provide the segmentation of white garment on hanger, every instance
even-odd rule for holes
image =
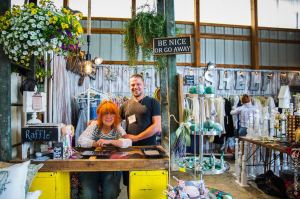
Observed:
[[[219,125],[220,123],[223,129],[223,133],[225,133],[224,123],[225,111],[225,100],[221,97],[217,97],[219,98],[215,98],[214,103],[216,109],[216,113],[215,122],[219,123]]]
[[[199,112],[200,114],[199,106],[199,102],[198,97],[193,97],[192,100],[192,107],[193,105],[192,111],[192,115],[194,119],[196,127],[197,126],[199,126]]]
[[[256,109],[253,120],[253,127],[255,136],[261,136],[262,132],[261,133],[262,127],[262,123],[263,123],[261,119],[262,119],[262,106],[260,100],[256,98],[252,98],[254,103],[253,103],[256,108]]]
[[[200,129],[203,129],[203,125],[206,120],[205,107],[205,98],[203,97],[201,97],[199,101],[200,115],[199,113],[200,119],[199,117],[200,127],[199,125]]]
[[[270,115],[268,110],[268,106],[264,106],[266,107],[262,107],[262,119],[263,123],[262,128],[262,136],[269,136],[269,125]]]

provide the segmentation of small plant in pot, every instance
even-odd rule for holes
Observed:
[[[140,7],[137,14],[129,20],[125,27],[125,38],[124,43],[127,53],[129,65],[134,66],[136,65],[140,49],[142,53],[142,60],[145,61],[150,59],[153,52],[153,38],[166,37],[166,30],[165,19],[162,15],[158,14],[154,10],[150,10],[150,5],[146,4]],[[157,66],[159,70],[165,66],[166,60],[165,56],[160,56],[158,57],[154,57],[156,64],[156,68]]]
[[[41,84],[44,83],[45,78],[51,78],[52,74],[51,75],[51,70],[49,67],[46,71],[44,64],[44,62],[43,61],[39,61],[36,68],[35,74],[35,78],[37,82],[37,83]],[[49,62],[48,65],[50,62],[49,60]]]
[[[35,76],[36,76],[36,79],[38,83],[44,83],[44,79],[47,78],[51,78],[51,70],[49,69],[47,70],[43,68],[38,67],[40,68],[37,68]]]

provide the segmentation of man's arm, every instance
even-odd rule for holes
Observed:
[[[146,129],[138,135],[135,135],[127,134],[122,137],[130,139],[134,142],[148,138],[152,136],[158,132],[161,132],[161,117],[160,115],[158,116],[152,116],[152,124]]]

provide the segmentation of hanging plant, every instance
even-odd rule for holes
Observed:
[[[50,69],[46,70],[46,69],[39,66],[36,68],[36,70],[35,74],[37,82],[42,83],[43,83],[44,79],[46,78],[50,78],[51,76],[51,71]]]
[[[38,83],[43,83],[46,77],[46,79],[52,78],[51,77],[52,75],[51,70],[49,67],[46,71],[45,64],[49,65],[51,61],[52,60],[47,61],[47,62],[46,64],[44,60],[39,60],[37,63],[37,65],[35,73],[35,78]]]
[[[142,60],[145,61],[149,60],[153,54],[153,38],[166,37],[166,23],[165,18],[161,15],[150,9],[149,3],[139,8],[140,12],[139,12],[132,18],[128,22],[125,26],[125,36],[124,43],[128,57],[129,65],[134,67],[137,63],[139,50],[142,52]],[[154,60],[158,69],[162,69],[166,64],[166,57],[162,56],[156,57],[155,55]]]
[[[79,21],[80,17],[74,16],[68,9],[63,8],[59,11],[50,0],[39,0],[39,6],[32,3],[22,5],[22,7],[18,6],[14,6],[11,10],[6,12],[3,16],[0,16],[0,43],[11,61],[23,66],[28,67],[30,58],[34,55],[38,59],[42,59],[45,52],[54,52],[59,55],[68,56],[74,52],[78,47],[80,43],[79,39],[83,31],[83,30]]]

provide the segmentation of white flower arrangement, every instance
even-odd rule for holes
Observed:
[[[80,17],[75,16],[68,10],[64,8],[58,10],[50,0],[41,0],[38,7],[32,3],[21,6],[14,6],[11,10],[6,12],[3,16],[0,17],[0,43],[10,60],[26,67],[29,67],[29,61],[32,55],[36,56],[38,58],[42,58],[45,52],[49,52],[53,51],[59,55],[68,56],[73,53],[79,48],[80,42],[80,37],[83,31],[79,21]]]

